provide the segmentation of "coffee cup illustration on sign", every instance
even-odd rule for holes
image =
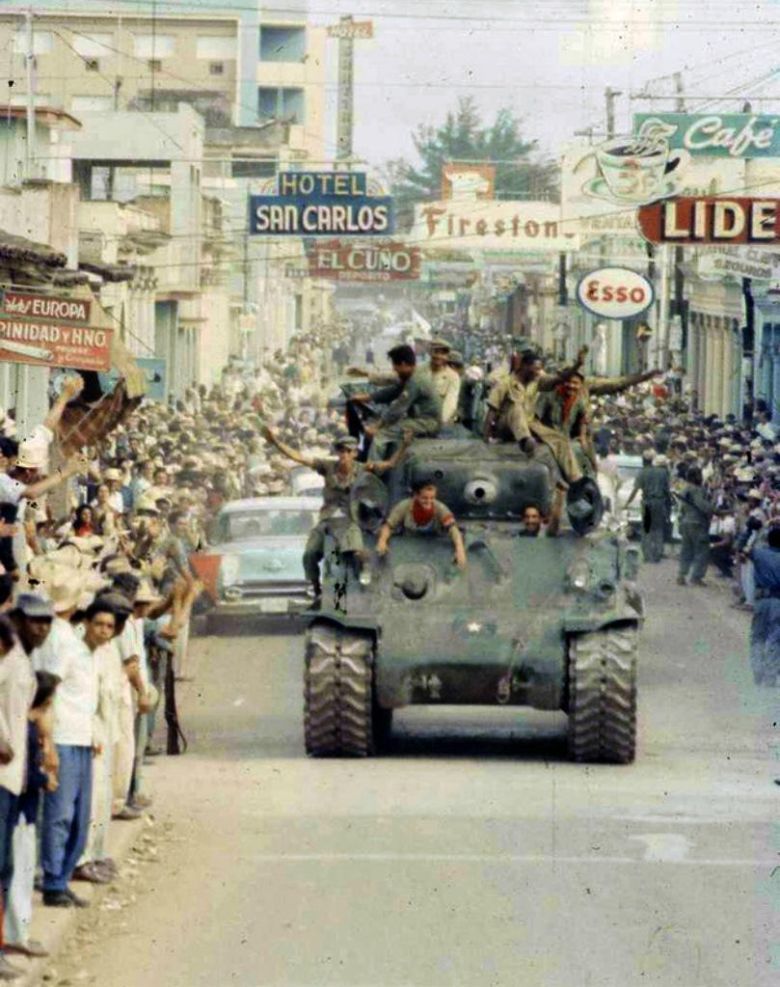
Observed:
[[[681,177],[690,161],[690,154],[684,149],[671,150],[668,139],[668,132],[662,127],[643,128],[638,135],[611,139],[595,148],[594,154],[598,168],[598,176],[586,184],[584,191],[594,197],[632,205],[642,205],[677,194]]]

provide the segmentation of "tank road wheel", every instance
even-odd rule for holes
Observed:
[[[312,625],[306,636],[304,695],[304,726],[306,752],[314,756],[369,756],[375,752],[373,721],[373,672],[374,650],[372,637],[323,623]]]
[[[569,752],[574,761],[626,764],[634,761],[636,736],[636,629],[627,627],[582,634],[571,638],[569,646],[568,690],[569,700]]]

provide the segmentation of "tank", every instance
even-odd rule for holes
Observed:
[[[310,756],[368,756],[381,751],[391,729],[393,711],[412,704],[510,706],[565,712],[568,716],[568,749],[574,761],[628,764],[635,757],[637,636],[642,622],[642,601],[635,585],[639,556],[620,531],[603,526],[588,531],[574,512],[557,537],[520,537],[522,509],[532,502],[548,510],[552,493],[548,468],[510,444],[489,444],[473,437],[417,440],[385,483],[371,476],[353,494],[368,549],[387,506],[406,495],[414,481],[425,478],[437,483],[437,497],[454,512],[465,541],[467,570],[457,570],[449,537],[394,535],[386,558],[368,564],[359,579],[333,548],[325,556],[321,610],[309,614],[305,642],[305,744]]]

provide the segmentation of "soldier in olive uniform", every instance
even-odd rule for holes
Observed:
[[[678,578],[678,585],[686,585],[686,578],[690,569],[693,585],[705,585],[704,578],[709,560],[709,530],[715,506],[702,487],[703,482],[701,470],[696,466],[688,467],[686,475],[687,485],[683,493],[679,495],[681,543]]]
[[[668,468],[659,463],[652,450],[647,450],[643,455],[643,465],[636,478],[633,489],[626,503],[626,510],[638,493],[642,493],[642,545],[643,555],[646,562],[659,563],[663,557],[666,522],[671,502],[671,493]]]
[[[391,461],[379,463],[364,464],[357,462],[357,440],[349,435],[338,439],[332,444],[337,460],[308,458],[286,445],[266,426],[262,431],[263,436],[289,459],[315,471],[324,477],[323,500],[319,520],[310,533],[304,550],[303,565],[307,580],[311,583],[315,600],[321,597],[320,563],[324,555],[325,539],[329,535],[333,538],[339,551],[350,559],[359,570],[365,560],[363,536],[355,515],[355,507],[350,496],[354,486],[366,471],[379,473],[392,467],[407,447],[403,444]]]
[[[441,402],[430,373],[423,369],[417,368],[415,351],[409,345],[399,345],[390,350],[388,354],[398,381],[387,387],[383,387],[370,394],[366,393],[353,395],[351,401],[355,403],[373,403],[387,406],[380,416],[378,423],[364,426],[365,434],[373,438],[370,456],[372,460],[380,460],[387,446],[408,435],[415,437],[433,437],[439,433],[442,422]]]

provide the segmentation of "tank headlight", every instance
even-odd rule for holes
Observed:
[[[220,568],[220,577],[223,587],[230,587],[238,581],[240,570],[240,561],[238,555],[230,554],[222,557]]]
[[[583,592],[587,589],[590,579],[590,572],[587,563],[582,560],[573,564],[570,569],[568,574],[569,582],[572,588],[579,592]]]
[[[616,587],[614,583],[605,579],[600,582],[597,588],[597,595],[603,599],[608,599],[615,593]]]

